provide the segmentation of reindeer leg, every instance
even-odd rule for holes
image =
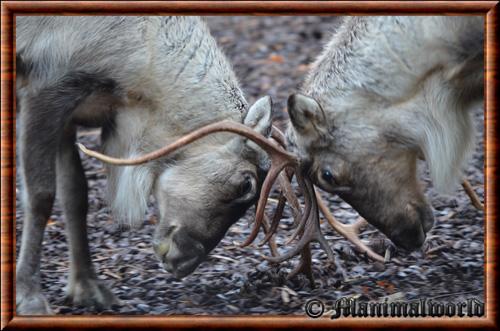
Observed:
[[[20,150],[21,172],[23,183],[23,207],[25,215],[22,234],[21,246],[16,271],[16,310],[18,314],[39,315],[52,313],[47,301],[40,291],[40,263],[44,231],[53,206],[56,190],[56,168],[55,163],[57,150],[61,137],[61,132],[73,110],[76,106],[74,101],[78,96],[71,93],[66,94],[67,100],[63,95],[65,82],[49,86],[35,94],[25,96],[20,101]]]
[[[91,259],[88,242],[86,220],[88,206],[87,183],[79,155],[75,145],[76,129],[72,126],[66,130],[60,145],[57,157],[57,187],[61,198],[66,220],[70,251],[70,272],[67,290],[69,300],[76,305],[94,306],[99,309],[107,308],[117,301],[111,292],[97,280]]]
[[[23,196],[25,216],[19,256],[16,271],[16,309],[19,314],[39,315],[52,313],[48,304],[40,290],[40,262],[44,230],[54,202],[56,189],[56,158],[57,150],[63,136],[62,132],[74,110],[89,94],[98,89],[109,91],[113,90],[114,85],[112,81],[100,78],[96,75],[75,72],[62,77],[55,81],[49,82],[35,93],[27,92],[20,101],[20,156],[24,192]]]
[[[37,95],[20,100],[21,111],[19,117],[20,127],[19,146],[23,196],[23,204],[24,216],[20,250],[16,268],[16,310],[18,314],[27,315],[44,315],[53,313],[47,301],[41,292],[40,279],[40,263],[44,231],[53,206],[56,192],[56,179],[55,168],[56,148],[59,138],[58,131],[62,125],[50,116],[51,105],[43,102],[43,96]],[[39,115],[44,112],[48,112],[43,116]]]
[[[472,187],[470,183],[467,179],[463,179],[462,185],[466,193],[469,197],[474,207],[479,210],[484,211],[484,206],[480,199],[475,192]]]
[[[365,252],[371,258],[377,261],[384,262],[384,258],[374,252],[359,239],[359,235],[360,229],[366,225],[366,221],[362,218],[358,219],[355,224],[351,225],[345,225],[337,221],[329,211],[318,193],[316,192],[318,203],[319,208],[321,212],[327,220],[328,222],[337,232],[350,241],[358,248],[363,252]]]

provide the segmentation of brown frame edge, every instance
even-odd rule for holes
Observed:
[[[307,327],[379,327],[383,326],[414,327],[483,327],[496,328],[496,273],[497,259],[496,250],[496,209],[495,200],[497,164],[496,150],[497,144],[497,119],[496,106],[498,46],[497,25],[498,1],[380,1],[324,1],[318,2],[296,1],[270,1],[266,2],[250,1],[173,1],[169,2],[151,1],[128,2],[124,1],[95,1],[91,2],[75,1],[34,2],[26,1],[7,1],[1,3],[1,34],[2,38],[1,51],[1,194],[1,329],[56,329],[108,329],[112,328],[129,329],[149,327],[157,329],[211,326],[216,327],[300,328]],[[465,14],[486,15],[486,49],[485,148],[486,155],[485,166],[486,217],[485,232],[486,294],[487,318],[458,318],[436,319],[431,318],[403,319],[376,318],[360,319],[347,318],[334,321],[324,318],[315,320],[299,316],[208,316],[120,316],[45,316],[41,317],[15,316],[14,311],[15,212],[14,208],[15,198],[14,182],[15,166],[14,62],[14,18],[15,14],[57,14],[61,15],[134,14],[162,15],[166,14],[243,15],[328,15],[341,14],[346,15],[403,14],[422,15],[437,14],[452,15]]]

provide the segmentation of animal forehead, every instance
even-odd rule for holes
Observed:
[[[252,171],[255,169],[255,165],[242,153],[229,150],[223,151],[219,150],[216,152],[211,152],[202,154],[192,158],[185,159],[184,161],[177,164],[180,168],[177,172],[183,172],[187,174],[196,173],[202,174],[205,177],[211,177],[213,181],[222,178],[227,178],[245,171]]]
[[[191,199],[197,197],[196,199],[203,197],[209,200],[213,198],[215,193],[230,191],[240,182],[241,173],[245,171],[251,171],[244,167],[240,167],[234,164],[222,162],[210,162],[205,164],[196,164],[192,163],[188,164],[178,163],[165,170],[161,176],[159,189],[166,194]]]
[[[366,164],[372,164],[374,160],[380,159],[384,155],[386,154],[383,144],[377,143],[373,141],[362,140],[358,141],[354,138],[346,136],[333,140],[331,140],[329,144],[321,145],[311,145],[306,154],[306,158],[310,159],[314,165],[314,167],[322,167],[327,165],[333,168],[353,171]]]
[[[346,161],[343,156],[343,155],[335,151],[328,148],[316,148],[309,153],[308,160],[312,171],[321,170],[325,168],[336,169],[343,167]]]

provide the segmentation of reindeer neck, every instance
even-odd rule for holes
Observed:
[[[127,133],[126,141],[139,141],[139,146],[134,146],[132,154],[141,154],[165,145],[202,126],[222,120],[232,120],[241,123],[243,114],[247,108],[247,104],[231,66],[216,44],[205,24],[196,17],[151,17],[144,32],[145,40],[145,47],[149,48],[150,60],[143,74],[145,79],[137,79],[148,84],[134,86],[141,96],[136,109],[128,105],[128,113],[117,120],[122,129],[117,131]],[[226,134],[216,134],[190,146],[187,150],[194,150],[204,145],[209,146],[219,145],[227,142]],[[144,112],[148,112],[148,116],[144,116]]]
[[[156,47],[153,52],[154,71],[159,75],[157,80],[159,109],[172,125],[176,135],[181,135],[207,124],[226,119],[241,122],[247,104],[231,66],[211,35],[206,25],[197,17],[173,17],[162,18],[155,24],[160,24],[157,30],[153,29],[155,35],[151,37],[155,42]],[[168,30],[168,36],[163,32]]]
[[[450,49],[459,48],[471,41],[459,40],[460,30],[451,31],[442,28],[443,21],[432,17],[353,17],[347,19],[313,65],[305,84],[304,92],[324,104],[341,111],[342,104],[353,107],[358,102],[361,107],[367,102],[379,102],[386,106],[404,102],[414,95],[423,81],[435,71],[455,65],[461,60],[450,56]],[[466,23],[462,29],[468,28]]]

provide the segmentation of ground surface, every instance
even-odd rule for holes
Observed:
[[[47,228],[41,265],[43,289],[54,309],[60,314],[245,314],[304,314],[303,306],[307,299],[319,298],[330,302],[341,297],[360,297],[367,300],[434,298],[446,301],[474,297],[483,300],[484,272],[484,214],[473,207],[461,188],[449,196],[438,195],[433,190],[424,167],[421,177],[427,188],[427,195],[435,210],[436,224],[429,235],[429,247],[441,247],[430,253],[416,252],[408,255],[398,251],[393,252],[394,259],[384,265],[366,260],[352,250],[352,245],[325,226],[324,231],[348,276],[342,282],[322,251],[313,245],[313,269],[316,280],[316,288],[312,290],[306,280],[300,277],[286,282],[284,277],[297,261],[283,264],[279,270],[270,267],[260,255],[269,253],[266,247],[258,249],[255,245],[245,248],[239,247],[249,233],[248,219],[252,217],[253,210],[249,210],[246,217],[230,228],[226,237],[192,275],[179,282],[161,268],[152,250],[152,236],[154,228],[154,208],[145,218],[144,227],[132,230],[120,227],[112,219],[104,199],[105,175],[100,163],[85,158],[84,165],[89,182],[90,206],[88,221],[92,255],[99,276],[121,300],[122,304],[103,312],[64,304],[64,289],[68,273],[68,249],[64,231],[64,219],[57,204]],[[298,89],[307,70],[307,65],[320,51],[322,46],[337,24],[338,19],[325,17],[214,17],[206,19],[218,41],[233,64],[249,103],[262,95],[271,94],[278,112],[284,109],[287,96]],[[478,142],[475,154],[467,169],[468,178],[483,199],[483,168],[484,162],[482,138],[483,114],[479,109],[475,115],[478,131]],[[356,213],[337,197],[325,195],[333,214],[344,223],[356,220]],[[382,252],[385,246],[384,237],[372,228],[368,228],[363,238],[369,240]],[[98,147],[99,135],[94,129],[80,132],[79,140],[91,147]],[[19,200],[17,206],[17,234],[19,243],[23,216]],[[290,232],[281,230],[277,242],[282,244]]]

